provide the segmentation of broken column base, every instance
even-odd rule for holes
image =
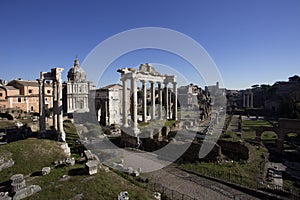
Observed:
[[[61,144],[59,144],[61,149],[63,150],[66,156],[70,156],[71,155],[71,151],[70,148],[66,142],[58,142]]]
[[[41,187],[37,185],[31,185],[18,191],[14,194],[13,199],[14,200],[18,200],[26,198],[40,191],[41,191]]]

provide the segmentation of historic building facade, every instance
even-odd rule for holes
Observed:
[[[39,112],[39,86],[38,81],[29,81],[20,79],[18,80],[14,80],[10,82],[6,85],[0,85],[0,108],[4,110],[9,109],[20,109],[26,112]],[[45,99],[45,108],[50,110],[53,106],[52,101],[53,100],[52,87],[51,83],[46,82],[44,87]]]
[[[89,112],[89,97],[90,91],[95,89],[95,87],[92,83],[92,82],[86,80],[86,74],[84,70],[80,67],[78,58],[76,57],[74,61],[74,66],[68,71],[67,78],[67,82],[64,83],[63,87],[64,100],[63,98],[64,112],[67,113],[75,113],[73,112],[82,113]]]

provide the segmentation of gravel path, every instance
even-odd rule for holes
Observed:
[[[186,172],[173,166],[169,166],[165,168],[154,172],[149,173],[142,175],[150,179],[150,183],[158,183],[167,188],[189,196],[195,199],[200,199],[198,200],[204,199],[208,200],[213,199],[225,199],[223,200],[232,199],[248,199],[254,200],[258,198],[256,198],[232,188],[217,182],[212,181],[202,177],[192,174]],[[173,199],[181,199],[182,197],[180,194],[175,194]]]

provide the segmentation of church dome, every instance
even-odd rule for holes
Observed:
[[[84,70],[80,67],[79,62],[77,56],[76,59],[74,61],[74,65],[68,72],[68,76],[67,74],[68,81],[81,82],[85,82],[86,80],[86,74]]]

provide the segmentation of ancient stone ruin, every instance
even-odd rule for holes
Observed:
[[[150,114],[151,120],[172,119],[177,120],[177,86],[176,77],[173,75],[164,75],[157,72],[151,64],[147,63],[145,64],[141,64],[138,70],[131,68],[123,68],[118,70],[119,73],[121,73],[121,79],[123,87],[122,102],[122,131],[131,132],[135,138],[135,141],[129,141],[134,138],[127,138],[126,134],[122,134],[122,141],[132,143],[139,147],[141,145],[141,141],[139,138],[140,131],[138,127],[138,98],[137,94],[138,90],[138,82],[140,81],[142,85],[142,121],[147,123],[147,86],[150,82],[150,98],[151,96]],[[128,119],[128,114],[127,83],[130,79],[131,120]],[[157,84],[158,102],[156,105],[156,97],[155,90]],[[169,83],[173,84],[173,93],[169,88]],[[163,97],[163,89],[164,91],[164,100]],[[164,84],[164,88],[162,88],[162,84]],[[163,110],[163,104],[164,106],[164,113]]]
[[[13,197],[13,200],[18,200],[26,198],[40,191],[41,191],[41,187],[37,185],[34,185],[26,186],[26,183],[23,174],[15,174],[10,178],[11,184],[11,193]]]
[[[70,148],[69,148],[67,143],[66,142],[66,135],[63,128],[63,116],[62,93],[62,81],[61,74],[64,69],[62,68],[54,68],[49,72],[41,72],[40,75],[40,79],[38,79],[39,85],[39,112],[40,116],[39,117],[40,135],[41,135],[45,134],[46,130],[46,126],[45,97],[45,81],[52,81],[53,83],[53,126],[54,130],[58,133],[58,142],[62,142],[61,147],[64,150],[65,154],[70,155]]]
[[[94,160],[89,160],[85,165],[87,173],[90,175],[97,174],[98,170],[98,161]]]

